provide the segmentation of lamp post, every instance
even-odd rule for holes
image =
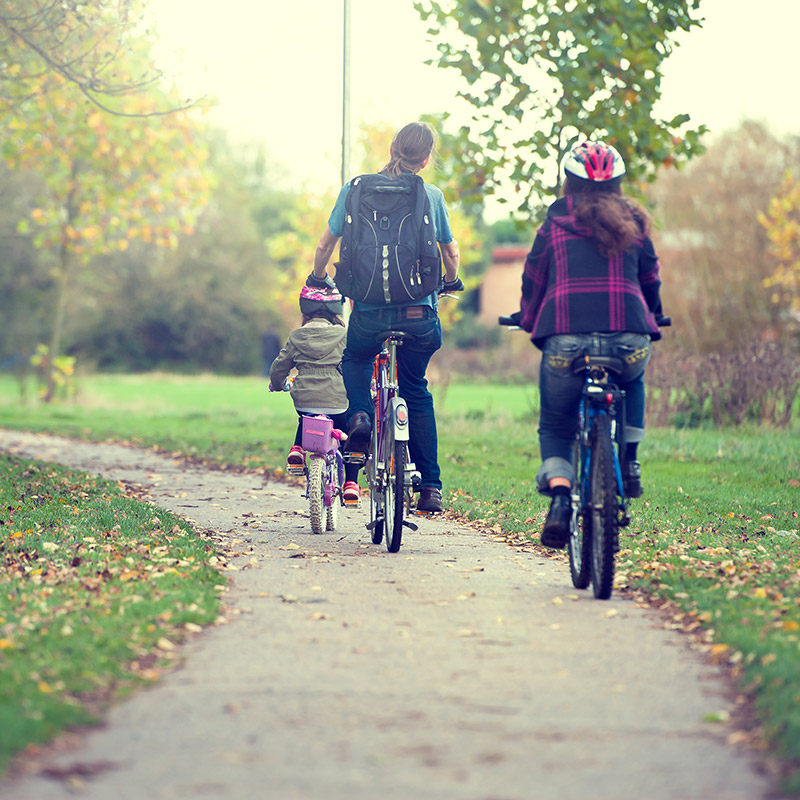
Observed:
[[[350,168],[349,164],[350,148],[350,11],[350,0],[343,0],[343,75],[342,104],[342,145],[341,168],[341,186],[349,179]]]

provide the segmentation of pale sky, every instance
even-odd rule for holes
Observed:
[[[342,34],[343,0],[301,0],[297,3],[265,0],[152,0],[152,14],[161,32],[167,64],[182,61],[180,85],[189,94],[210,94],[220,101],[210,116],[214,123],[229,129],[236,140],[263,142],[270,160],[282,165],[300,186],[335,192],[340,180],[342,112]],[[800,108],[797,85],[798,62],[796,40],[800,22],[800,1],[790,0],[702,0],[701,11],[707,22],[684,37],[663,68],[661,115],[666,118],[686,111],[695,123],[704,123],[715,132],[725,131],[749,117],[766,122],[777,134],[800,133]],[[435,54],[410,0],[351,0],[351,124],[354,134],[362,121],[398,127],[424,114],[453,109],[455,94],[461,85],[458,73],[425,65],[423,60]]]

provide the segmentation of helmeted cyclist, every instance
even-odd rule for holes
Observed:
[[[660,338],[655,316],[661,314],[659,261],[649,236],[651,221],[643,207],[622,195],[621,183],[627,167],[616,148],[601,141],[588,141],[572,149],[563,160],[564,194],[549,207],[545,222],[538,231],[524,266],[520,310],[514,317],[542,352],[540,372],[540,408],[539,438],[542,464],[536,478],[539,492],[552,498],[540,539],[545,546],[563,549],[569,538],[572,512],[569,492],[575,480],[572,456],[583,377],[571,369],[576,357],[588,354],[618,357],[624,364],[623,373],[614,380],[626,393],[625,445],[628,465],[623,479],[627,496],[641,497],[641,471],[636,449],[644,434],[645,404],[644,372],[651,353],[651,341]]]
[[[336,428],[346,430],[347,399],[340,364],[345,345],[346,330],[343,318],[343,298],[334,286],[319,288],[304,286],[300,292],[299,305],[302,316],[301,326],[291,332],[284,346],[270,367],[270,390],[280,391],[293,368],[298,372],[291,386],[291,396],[299,418],[295,439],[287,458],[288,468],[304,467],[306,463],[306,454],[302,447],[302,416],[325,414],[331,417]],[[359,498],[357,483],[358,466],[346,465],[346,478],[342,493],[346,503],[357,503]]]
[[[350,445],[366,448],[369,439],[373,409],[370,388],[373,359],[382,346],[381,333],[391,329],[405,331],[415,335],[398,349],[397,363],[399,390],[409,409],[409,454],[421,475],[420,492],[416,510],[430,512],[443,511],[436,425],[433,399],[427,387],[426,372],[431,357],[443,344],[438,312],[438,298],[435,292],[419,300],[399,305],[384,304],[379,306],[355,301],[348,323],[347,341],[342,366],[349,405],[348,412]],[[433,130],[425,123],[410,123],[396,133],[390,147],[390,159],[380,173],[393,179],[402,173],[417,174],[427,165],[435,145]],[[427,182],[425,188],[430,202],[436,236],[444,266],[445,288],[455,291],[464,288],[458,276],[459,251],[450,226],[447,208],[442,192]],[[313,271],[307,283],[320,285],[327,277],[326,268],[345,225],[345,200],[353,182],[348,182],[341,190],[316,251]]]

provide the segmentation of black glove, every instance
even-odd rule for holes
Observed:
[[[450,292],[463,291],[465,287],[460,277],[456,277],[456,279],[452,281],[444,280],[442,286],[444,292]]]
[[[306,280],[306,285],[313,288],[328,289],[335,289],[335,284],[332,278],[326,274],[324,279],[317,278],[312,271]]]

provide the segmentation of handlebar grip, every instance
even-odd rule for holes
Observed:
[[[502,326],[519,327],[522,317],[522,311],[520,310],[508,315],[498,316],[498,324]]]
[[[656,323],[658,327],[670,327],[672,324],[671,317],[667,316],[659,315],[656,318]]]

